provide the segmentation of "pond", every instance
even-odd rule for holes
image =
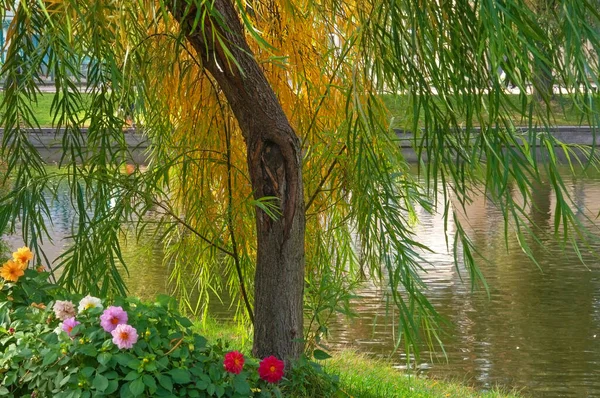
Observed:
[[[466,274],[455,267],[446,247],[441,216],[422,212],[421,223],[417,229],[417,239],[435,251],[424,255],[431,263],[423,277],[429,287],[427,294],[434,306],[450,323],[449,334],[444,338],[447,360],[439,353],[422,352],[420,372],[430,377],[455,379],[483,390],[498,386],[522,390],[525,395],[544,397],[577,397],[600,396],[600,263],[596,257],[600,252],[600,246],[589,247],[581,253],[587,264],[582,265],[572,249],[563,250],[545,236],[546,248],[533,246],[540,268],[536,267],[516,245],[516,238],[509,238],[509,252],[504,243],[503,218],[499,210],[482,196],[477,198],[465,209],[470,218],[463,225],[479,248],[491,261],[479,263],[489,286],[489,295],[482,289],[472,292],[470,284],[462,279]],[[331,326],[331,337],[328,342],[332,348],[352,348],[378,356],[389,356],[395,344],[395,319],[393,311],[388,310],[381,287],[367,283],[359,293],[361,298],[352,304],[358,316],[352,319],[338,317]],[[150,298],[159,293],[168,292],[168,271],[162,264],[162,251],[160,245],[137,246],[125,247],[130,273],[128,283],[132,294]],[[585,215],[596,216],[600,210],[600,176],[589,176],[566,181],[569,192],[576,200],[579,218],[600,235],[593,221],[586,220]],[[548,184],[541,184],[534,189],[537,209],[529,215],[550,234],[553,228],[553,210],[555,198]],[[66,203],[52,203],[55,246],[47,246],[49,257],[57,257],[65,243],[60,241],[67,234],[71,215]],[[213,316],[223,319],[231,317],[228,306],[216,304],[212,307]],[[402,353],[395,353],[391,359],[399,367],[406,365]],[[22,244],[16,236],[3,238],[12,247]]]

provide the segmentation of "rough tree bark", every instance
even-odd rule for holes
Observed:
[[[206,13],[205,20],[195,24],[193,19],[198,15],[196,7],[183,0],[171,0],[168,5],[171,13],[179,23],[182,31],[196,51],[204,67],[214,78],[228,100],[229,104],[237,119],[244,138],[247,150],[247,162],[255,198],[273,196],[279,199],[281,215],[276,221],[272,219],[260,209],[256,208],[257,248],[257,259],[255,279],[255,309],[253,354],[260,358],[271,355],[287,359],[297,358],[303,351],[303,296],[305,253],[304,248],[305,220],[300,145],[299,141],[263,72],[256,61],[245,39],[243,27],[233,3],[229,0],[213,0],[212,5],[213,11]],[[220,35],[239,67],[229,58],[221,45],[214,39],[214,35]],[[215,9],[222,17],[220,24],[209,16]],[[198,7],[208,7],[200,1]]]

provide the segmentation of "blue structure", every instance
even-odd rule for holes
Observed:
[[[9,27],[14,17],[14,11],[5,10],[5,16],[2,22],[2,30],[0,36],[0,65],[4,64],[6,60],[7,52],[7,44],[6,40],[8,32]],[[42,79],[47,83],[51,83],[55,80],[51,72],[50,74],[46,66],[42,66],[41,75]],[[81,80],[85,81],[89,65],[89,58],[85,57],[81,63],[80,69],[82,78]],[[19,6],[18,5],[18,1],[15,2],[15,7]]]
[[[1,48],[0,57],[0,64],[3,64],[5,62],[6,52],[5,43],[6,45],[5,39],[7,35],[8,28],[13,18],[14,14],[12,11],[6,11],[4,20],[2,20],[2,33],[0,37],[0,50]]]

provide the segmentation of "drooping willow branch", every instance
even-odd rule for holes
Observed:
[[[209,239],[203,235],[192,226],[180,217],[175,214],[167,207],[164,204],[157,200],[153,200],[153,204],[159,207],[166,212],[166,214],[173,218],[179,223],[185,227],[194,234],[209,245],[226,254],[233,257],[234,253],[219,245]]]
[[[243,273],[237,248],[237,242],[233,226],[233,198],[232,175],[231,148],[231,132],[223,110],[224,105],[219,97],[217,88],[212,80],[208,75],[204,69],[202,69],[204,75],[213,88],[218,105],[219,110],[224,121],[224,129],[226,140],[226,154],[227,176],[228,201],[227,210],[227,226],[232,242],[232,250],[231,257],[233,258],[240,287],[240,291],[251,323],[254,323],[254,314],[248,296],[243,277]],[[194,62],[198,62],[194,57]]]
[[[254,323],[254,316],[245,287],[239,256],[236,239],[233,226],[233,197],[231,157],[231,136],[228,122],[227,124],[226,122],[224,128],[226,139],[227,188],[228,190],[227,221],[227,225],[232,242],[233,257],[237,274],[239,280],[241,293],[243,299],[251,322]]]
[[[328,170],[319,183],[314,193],[312,194],[305,207],[306,212],[310,207],[316,198],[319,192],[321,192],[323,186],[332,172],[335,166],[338,162],[339,156],[346,150],[347,146],[344,144],[333,161]]]

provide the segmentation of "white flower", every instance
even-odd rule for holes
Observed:
[[[53,307],[55,313],[57,318],[64,321],[64,320],[75,316],[76,314],[74,306],[72,302],[68,301],[56,301]]]
[[[81,312],[91,308],[96,308],[103,309],[102,303],[100,299],[89,295],[85,297],[79,302],[78,311]]]

